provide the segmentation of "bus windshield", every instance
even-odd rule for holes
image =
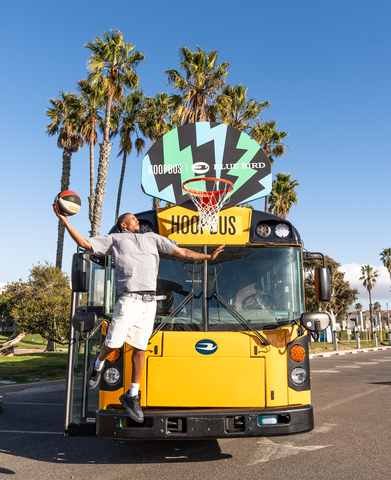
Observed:
[[[298,322],[303,311],[302,273],[300,249],[296,247],[278,246],[228,246],[214,261],[202,262],[184,261],[172,256],[162,255],[159,272],[158,285],[158,295],[166,295],[166,299],[158,302],[155,326],[167,322],[162,330],[239,331],[244,329],[234,314],[238,314],[243,318],[255,329],[272,329]],[[186,247],[202,253],[203,247]],[[208,247],[208,254],[215,249]]]

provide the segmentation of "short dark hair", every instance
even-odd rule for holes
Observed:
[[[122,229],[121,224],[124,220],[127,215],[130,215],[130,213],[125,213],[119,216],[116,224],[117,226],[118,231],[121,232],[122,232]]]

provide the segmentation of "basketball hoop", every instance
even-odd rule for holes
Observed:
[[[198,231],[199,229],[217,232],[218,226],[218,221],[219,213],[222,208],[229,200],[228,194],[233,190],[234,186],[232,182],[223,179],[207,177],[200,177],[188,180],[183,184],[182,188],[188,195],[196,206],[199,213],[199,218]]]

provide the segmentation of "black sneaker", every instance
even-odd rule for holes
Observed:
[[[94,388],[99,384],[101,375],[103,371],[104,367],[104,365],[100,371],[99,371],[95,369],[95,364],[96,360],[98,357],[100,352],[98,352],[95,356],[92,363],[89,368],[88,372],[87,373],[87,384],[89,388]]]
[[[140,395],[130,397],[127,391],[125,394],[121,395],[119,399],[122,405],[125,409],[129,416],[136,422],[141,423],[144,421],[144,415],[140,403]]]

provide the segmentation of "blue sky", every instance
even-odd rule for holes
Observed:
[[[324,252],[343,265],[351,284],[359,287],[361,304],[368,306],[367,294],[358,281],[361,264],[372,264],[379,270],[381,277],[373,292],[373,301],[391,302],[390,279],[381,264],[379,255],[382,250],[391,246],[391,226],[389,218],[389,142],[391,99],[389,83],[391,35],[389,25],[391,4],[386,1],[330,0],[326,2],[278,0],[272,2],[260,0],[243,2],[197,2],[117,1],[111,4],[98,0],[92,4],[71,0],[64,4],[37,0],[33,3],[25,1],[7,2],[3,7],[0,33],[3,47],[3,69],[0,82],[2,92],[0,189],[3,201],[0,215],[2,258],[0,273],[0,283],[27,279],[31,266],[40,261],[55,262],[57,223],[50,207],[59,190],[62,158],[55,139],[47,137],[44,128],[49,123],[45,115],[49,97],[57,97],[59,91],[74,91],[76,81],[87,76],[86,64],[89,53],[82,45],[112,28],[124,32],[125,39],[146,55],[146,61],[138,70],[141,88],[150,96],[169,90],[163,71],[178,67],[178,48],[183,45],[193,50],[197,44],[205,50],[219,49],[219,62],[228,61],[231,65],[227,79],[230,84],[242,83],[257,101],[271,101],[271,106],[264,114],[264,120],[276,119],[280,130],[290,132],[286,142],[292,149],[284,159],[276,161],[273,171],[290,173],[300,183],[297,189],[298,205],[293,207],[288,218],[298,229],[308,250]],[[87,204],[88,188],[88,147],[72,157],[71,188],[80,194],[83,204],[82,209],[72,220],[72,224],[87,237],[89,228]],[[122,202],[123,210],[135,212],[150,209],[151,201],[140,190],[140,159],[135,154],[129,159]],[[100,234],[105,234],[113,224],[121,160],[117,158],[118,146],[116,141],[112,149]],[[76,248],[68,236],[65,242],[63,269],[69,273],[72,254]],[[254,202],[254,207],[262,210],[263,200]]]

